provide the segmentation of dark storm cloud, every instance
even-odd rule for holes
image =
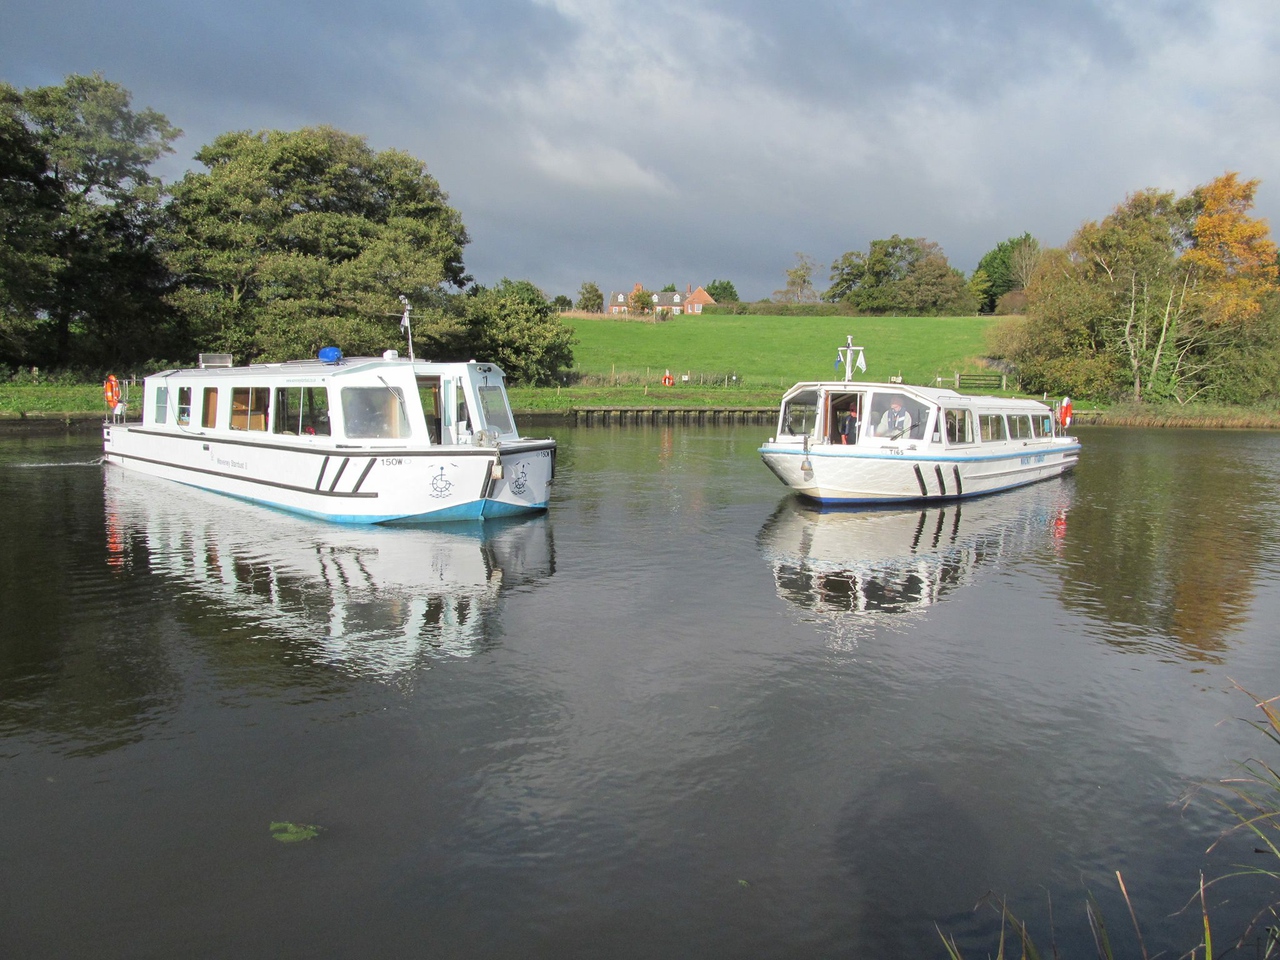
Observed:
[[[1007,86],[1050,71],[1084,65],[1097,69],[1123,71],[1135,68],[1143,60],[1143,39],[1121,15],[1122,5],[1075,0],[1052,4],[1031,4],[1009,0],[956,3],[945,0],[900,0],[896,3],[814,1],[797,7],[756,0],[747,4],[717,4],[718,8],[750,25],[758,43],[759,63],[779,85],[807,98],[843,102],[854,99],[873,104],[878,97],[934,87],[963,102],[982,102]],[[1201,4],[1181,1],[1148,5],[1143,23],[1160,22],[1160,30],[1192,31],[1202,20]]]
[[[966,271],[996,242],[1029,230],[1047,244],[1061,244],[1082,220],[1101,217],[1129,191],[1152,185],[1183,191],[1228,169],[1266,178],[1280,160],[1280,32],[1272,0],[1024,3],[1011,0],[866,2],[739,0],[494,0],[487,2],[259,3],[144,0],[127,5],[9,0],[0,37],[0,78],[19,87],[58,83],[66,73],[99,70],[187,131],[162,174],[178,176],[201,146],[223,131],[327,123],[423,158],[459,208],[473,238],[466,262],[479,280],[527,276],[552,293],[573,291],[587,278],[605,287],[733,279],[744,296],[760,297],[780,286],[797,250],[826,262],[891,232],[933,238]],[[1258,207],[1266,215],[1275,186],[1264,183]]]

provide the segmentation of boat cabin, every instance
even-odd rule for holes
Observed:
[[[485,363],[435,363],[391,358],[347,359],[334,364],[316,360],[251,365],[237,368],[200,368],[170,371],[146,377],[142,426],[163,431],[242,434],[247,438],[319,438],[363,444],[466,445],[518,437],[499,367]]]
[[[776,440],[803,439],[810,446],[828,444],[895,445],[903,441],[922,441],[951,447],[1055,437],[1056,424],[1052,411],[1035,400],[968,396],[946,389],[857,382],[799,383],[783,397]]]

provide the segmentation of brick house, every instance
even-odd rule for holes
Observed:
[[[684,293],[668,291],[656,293],[655,310],[671,314],[700,314],[705,305],[715,305],[715,300],[700,286],[695,290],[688,284]],[[630,293],[615,291],[608,295],[605,312],[611,314],[626,314],[630,312],[630,297],[644,287],[637,282]]]

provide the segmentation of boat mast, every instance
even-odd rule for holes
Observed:
[[[844,364],[844,381],[849,382],[853,380],[852,372],[855,366],[861,371],[866,371],[866,366],[864,356],[864,348],[860,346],[854,346],[851,334],[847,338],[847,345],[838,349],[839,358]]]
[[[408,313],[412,308],[408,303],[408,298],[402,293],[399,299],[404,307],[404,313],[401,317],[401,328],[408,336],[408,358],[413,362],[413,329],[408,322]]]

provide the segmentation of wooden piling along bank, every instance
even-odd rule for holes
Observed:
[[[570,414],[574,425],[647,424],[726,424],[733,423],[774,424],[778,416],[778,407],[759,408],[695,407],[686,408],[666,407],[576,407],[571,409]]]

